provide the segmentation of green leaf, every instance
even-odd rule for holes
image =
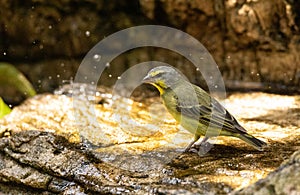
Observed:
[[[0,96],[0,119],[11,112],[11,110],[4,102]]]
[[[21,72],[12,65],[7,63],[1,62],[0,63],[0,85],[10,85],[14,87],[18,90],[24,94],[28,97],[32,97],[32,96],[36,95],[36,92],[31,84]]]

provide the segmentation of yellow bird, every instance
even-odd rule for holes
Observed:
[[[150,70],[142,82],[150,84],[154,86],[159,90],[161,99],[162,99],[163,103],[171,115],[187,130],[194,134],[194,140],[190,143],[186,149],[187,152],[201,136],[205,136],[201,143],[202,144],[208,140],[208,138],[218,136],[229,136],[236,137],[244,141],[258,150],[262,150],[267,144],[264,142],[247,133],[247,132],[238,122],[219,102],[198,86],[194,85],[189,82],[173,68],[166,66],[159,66]]]

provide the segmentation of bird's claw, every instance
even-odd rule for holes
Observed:
[[[198,153],[199,156],[203,156],[214,146],[208,142],[203,142],[198,145],[193,145],[193,147],[191,146],[192,147],[188,147],[183,151],[185,152],[189,152]]]
[[[203,156],[208,153],[213,146],[213,145],[208,142],[203,142],[205,143],[201,143],[199,148],[198,153],[199,156]]]

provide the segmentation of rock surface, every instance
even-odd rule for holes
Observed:
[[[268,0],[248,1],[244,0],[238,1],[234,0],[222,1],[189,1],[179,0],[175,1],[153,0],[140,0],[145,15],[155,21],[163,21],[164,24],[170,24],[192,35],[205,45],[212,54],[220,68],[225,80],[228,80],[228,87],[234,87],[230,80],[265,82],[271,82],[283,84],[291,84],[295,86],[299,86],[299,38],[299,24],[296,19],[300,14],[295,12],[299,2],[295,2],[279,0]]]
[[[244,189],[237,191],[231,194],[242,195],[250,194],[257,195],[261,195],[284,194],[300,194],[300,186],[299,182],[300,174],[300,150],[296,152],[277,169],[273,172],[269,174],[266,178],[260,180],[256,183]]]
[[[1,134],[0,143],[0,193],[7,194],[14,192],[20,194],[37,191],[41,193],[84,194],[106,193],[121,194],[127,193],[140,194],[198,194],[225,194],[229,193],[246,194],[270,192],[299,192],[299,180],[297,168],[299,164],[299,151],[287,160],[295,151],[300,150],[299,145],[300,126],[299,121],[299,96],[286,96],[261,93],[239,94],[233,94],[223,102],[231,113],[235,115],[246,129],[252,134],[267,142],[269,146],[262,152],[255,150],[238,139],[222,137],[212,141],[214,147],[205,155],[201,157],[196,153],[183,153],[184,147],[191,141],[193,136],[181,129],[165,111],[157,98],[152,98],[143,103],[121,98],[114,99],[108,94],[102,93],[97,104],[81,100],[75,105],[71,97],[46,94],[35,96],[14,109],[11,114],[0,120],[0,130]],[[138,124],[146,124],[142,129]],[[139,121],[132,124],[131,119]],[[116,113],[120,117],[111,117]],[[151,121],[148,114],[152,115]],[[259,181],[252,186],[247,186]],[[276,169],[284,161],[280,168]],[[119,109],[113,107],[118,105]]]

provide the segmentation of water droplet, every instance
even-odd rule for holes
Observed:
[[[255,75],[259,76],[261,74],[258,73]]]
[[[205,58],[201,57],[200,56],[200,60],[203,60]]]
[[[111,79],[112,75],[111,74],[108,75]]]
[[[200,68],[196,68],[196,71],[200,71]]]
[[[64,67],[66,65],[63,63],[61,63],[61,67]]]
[[[86,75],[84,78],[86,81],[88,79]]]
[[[97,66],[93,66],[94,69],[97,69]]]
[[[39,83],[41,83],[41,80],[36,81]]]
[[[97,54],[96,53],[93,57],[94,60],[98,62],[100,61],[101,57],[101,56]]]
[[[216,88],[218,88],[218,85],[213,86]]]
[[[121,76],[118,76],[117,79],[120,80],[121,78]]]
[[[43,45],[41,44],[39,47],[39,49],[43,49]]]
[[[61,75],[57,74],[57,78],[60,78],[60,76]]]
[[[3,55],[6,56],[8,54],[5,52],[3,52]]]
[[[231,59],[231,56],[227,56],[228,59]]]
[[[48,28],[51,29],[52,29],[52,25],[49,25]]]
[[[107,62],[105,66],[108,67],[110,67],[110,62]]]
[[[52,76],[49,76],[48,79],[51,80],[52,78]]]
[[[85,34],[88,38],[90,35],[90,31],[86,31]]]

